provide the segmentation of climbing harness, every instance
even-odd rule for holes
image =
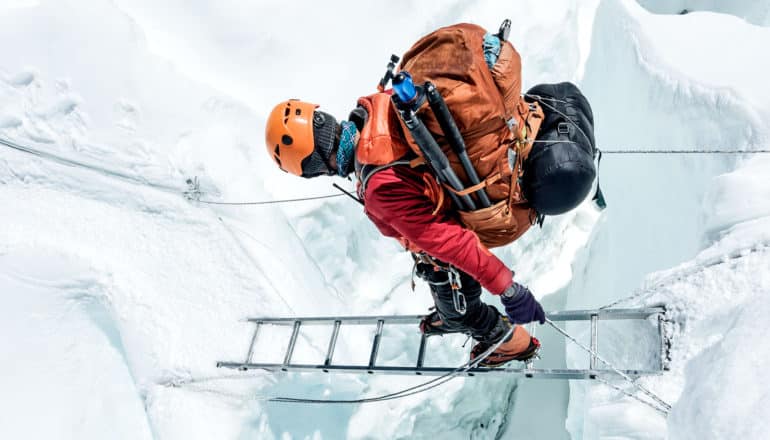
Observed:
[[[415,287],[414,278],[415,275],[423,279],[429,284],[433,286],[438,286],[449,285],[451,289],[453,297],[453,307],[461,316],[465,315],[467,311],[467,303],[466,298],[462,291],[462,280],[459,272],[454,266],[446,264],[440,264],[437,260],[422,252],[417,253],[413,252],[412,254],[414,261],[412,273],[412,290],[414,291]],[[443,281],[432,281],[427,276],[417,271],[418,264],[425,264],[433,267],[434,272],[443,272],[447,273],[447,280]]]
[[[456,311],[462,316],[466,314],[467,310],[467,304],[465,296],[462,292],[462,282],[459,273],[451,264],[448,268],[448,279],[453,295],[453,305]]]

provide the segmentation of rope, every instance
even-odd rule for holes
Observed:
[[[637,154],[715,154],[724,155],[747,154],[766,154],[770,153],[770,149],[748,150],[744,149],[740,150],[714,149],[681,149],[677,150],[673,149],[621,149],[605,150],[600,150],[602,154],[628,155]],[[220,202],[205,200],[197,200],[201,203],[217,205],[261,205],[285,203],[297,202],[338,197],[346,194],[331,194],[329,195],[301,198],[265,201],[245,202]],[[538,141],[536,140],[531,143],[550,143],[553,141]],[[345,193],[358,202],[362,202],[347,192]],[[337,184],[333,185],[342,191]]]
[[[613,308],[619,304],[639,299],[644,295],[652,292],[656,289],[662,287],[670,282],[686,278],[697,274],[709,268],[719,265],[733,262],[757,253],[762,253],[768,251],[767,247],[770,246],[770,242],[760,242],[749,247],[741,248],[733,251],[726,255],[720,255],[698,263],[698,266],[672,273],[655,281],[652,285],[639,289],[630,295],[619,299],[611,303],[598,308],[601,310]]]
[[[770,153],[770,149],[747,150],[747,149],[738,150],[718,149],[647,149],[616,149],[614,150],[600,150],[605,154],[763,154]]]
[[[399,391],[375,397],[349,400],[333,400],[307,399],[280,397],[271,398],[270,401],[275,402],[290,403],[347,404],[370,403],[397,399],[421,393],[437,387],[455,378],[460,374],[477,366],[501,345],[513,332],[515,327],[511,326],[502,338],[495,344],[490,347],[477,358],[464,364],[451,372],[415,386],[409,387]]]
[[[629,376],[607,361],[596,352],[590,348],[581,343],[575,338],[570,335],[564,330],[558,326],[552,321],[546,317],[546,322],[558,332],[606,365],[608,367],[614,372],[619,375],[632,385],[641,391],[656,402],[661,407],[656,409],[666,414],[671,410],[671,406],[654,393],[642,385],[635,381]],[[648,406],[653,405],[648,402]]]
[[[612,388],[621,393],[665,415],[668,415],[668,411],[643,399],[636,395],[608,381],[598,377],[597,376],[596,380],[611,388]]]
[[[339,197],[346,194],[329,194],[331,195],[314,196],[310,197],[290,199],[274,200],[263,201],[243,202],[221,202],[206,200],[198,200],[198,202],[206,204],[219,205],[263,205],[284,203],[299,202],[303,201],[323,199]]]
[[[346,400],[342,399],[310,399],[280,396],[276,397],[258,396],[249,396],[248,400],[253,400],[283,403],[326,404],[357,404],[378,402],[397,399],[421,393],[437,387],[453,379],[462,373],[476,367],[502,344],[512,333],[515,327],[511,326],[503,337],[495,344],[491,346],[477,358],[464,364],[451,372],[414,386],[391,393],[373,397]],[[207,382],[221,379],[216,377],[207,377],[199,380],[195,379],[171,381],[160,385],[179,388],[188,385],[194,385],[200,382]],[[217,390],[199,387],[194,387],[193,389],[205,392],[217,393]],[[231,393],[222,392],[224,396],[233,397]],[[220,378],[224,380],[233,378],[224,376]]]
[[[131,183],[150,187],[154,189],[179,194],[180,188],[170,186],[151,182],[140,176],[132,175],[118,171],[109,169],[96,165],[76,160],[71,159],[52,153],[43,151],[8,140],[0,137],[0,144],[14,150],[32,155],[53,162],[72,167],[85,169],[102,175],[108,177],[117,179]]]
[[[86,169],[113,178],[162,190],[168,192],[177,193],[180,189],[171,186],[150,182],[140,176],[131,175],[84,162],[67,158],[50,152],[46,152],[5,139],[0,137],[0,144],[9,148],[68,166]],[[763,154],[770,153],[770,149],[747,150],[749,149],[733,150],[716,148],[712,149],[640,149],[623,149],[601,150],[605,154],[722,154]],[[345,194],[334,194],[288,199],[240,202],[230,202],[199,199],[200,191],[196,190],[182,192],[185,197],[200,203],[212,205],[251,206],[279,204],[334,198]],[[533,140],[532,143],[543,143],[552,141],[541,141]],[[544,100],[548,98],[537,97]],[[349,196],[353,197],[349,192]]]

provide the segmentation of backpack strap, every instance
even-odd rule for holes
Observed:
[[[359,197],[363,199],[369,179],[377,172],[397,166],[410,166],[412,169],[425,163],[423,157],[418,157],[411,159],[403,159],[377,166],[369,164],[364,164],[360,169],[358,176],[358,180],[360,184],[359,191]]]

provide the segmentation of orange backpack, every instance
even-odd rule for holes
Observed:
[[[465,190],[458,192],[451,188],[444,188],[459,195],[473,194],[482,186],[492,202],[492,206],[470,212],[458,211],[461,223],[476,233],[482,243],[488,247],[503,246],[515,240],[530,227],[537,215],[524,199],[519,182],[522,172],[522,166],[529,153],[544,115],[538,104],[525,102],[521,96],[521,63],[519,55],[510,42],[502,40],[497,61],[491,70],[485,61],[483,45],[487,31],[477,25],[458,24],[439,29],[423,37],[404,54],[399,68],[410,73],[416,85],[431,81],[443,97],[464,139],[469,157],[481,181],[479,185],[471,186],[462,165],[444,138],[438,122],[426,102],[420,107],[418,114],[449,159],[453,169],[467,186]],[[402,127],[398,134],[417,155],[422,155],[402,121]],[[403,143],[394,141],[394,152],[389,156],[398,156],[403,150]],[[366,164],[370,154],[358,154],[359,160]]]

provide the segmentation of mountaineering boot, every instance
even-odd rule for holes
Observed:
[[[445,325],[438,312],[434,310],[433,312],[425,316],[421,321],[419,326],[421,332],[427,336],[440,335],[451,333],[455,332]]]
[[[497,367],[514,360],[523,362],[531,359],[537,355],[540,347],[540,343],[536,338],[531,336],[524,327],[516,324],[512,335],[495,350],[479,363],[479,367]],[[486,341],[481,341],[474,346],[471,352],[471,360],[475,359],[486,351],[492,346],[496,344],[496,342],[491,343]],[[491,335],[500,334],[498,327],[500,327],[501,322],[503,331],[507,331],[511,325],[506,317],[501,317],[498,325]]]

